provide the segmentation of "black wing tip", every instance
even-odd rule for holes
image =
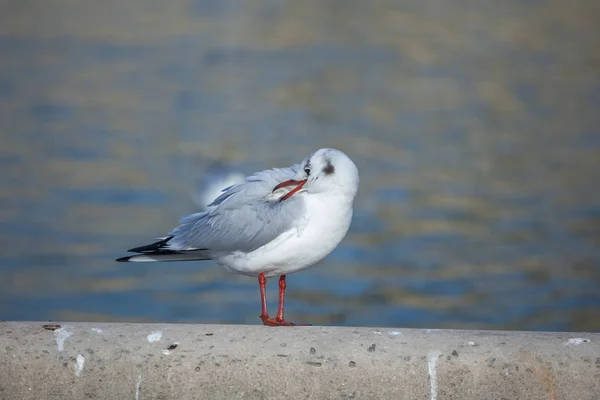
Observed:
[[[122,257],[115,260],[117,262],[129,262],[132,257],[133,256],[125,256],[127,257]]]
[[[158,251],[160,251],[162,247],[163,247],[175,236],[169,236],[164,239],[155,242],[148,245],[141,246],[133,248],[128,250],[128,252],[139,253],[148,253]]]

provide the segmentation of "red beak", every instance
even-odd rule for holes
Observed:
[[[298,181],[299,180],[290,180],[284,181],[277,185],[273,190],[273,192],[283,187],[295,185],[297,185],[295,188],[285,195],[280,198],[279,200],[280,202],[285,200],[289,198],[300,190],[304,185],[307,181],[306,179]]]

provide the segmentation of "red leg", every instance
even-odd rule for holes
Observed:
[[[284,301],[286,285],[286,275],[281,275],[279,279],[279,298],[278,311],[275,318],[275,321],[284,323]]]
[[[281,275],[279,282],[279,300],[278,311],[275,319],[270,318],[268,315],[266,303],[266,278],[264,273],[260,273],[258,278],[260,290],[262,307],[262,311],[260,317],[264,325],[269,326],[294,326],[295,324],[288,322],[284,321],[284,299],[286,286],[285,275]]]
[[[259,286],[260,290],[261,301],[262,311],[260,317],[266,325],[265,321],[269,319],[270,319],[268,315],[266,301],[266,283],[267,281],[265,276],[264,273],[260,273],[258,277]]]

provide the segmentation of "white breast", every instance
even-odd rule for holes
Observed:
[[[231,271],[251,276],[256,276],[262,272],[267,276],[274,276],[292,273],[306,268],[316,263],[333,251],[346,234],[352,220],[352,202],[341,196],[334,196],[330,194],[311,194],[305,197],[306,205],[306,215],[298,221],[295,227],[285,232],[271,242],[249,253],[238,252],[215,258],[216,262]]]

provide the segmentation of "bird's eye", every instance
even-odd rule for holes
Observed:
[[[305,169],[304,167],[304,172],[308,175],[310,175],[311,170],[309,169],[311,168],[306,167]]]

